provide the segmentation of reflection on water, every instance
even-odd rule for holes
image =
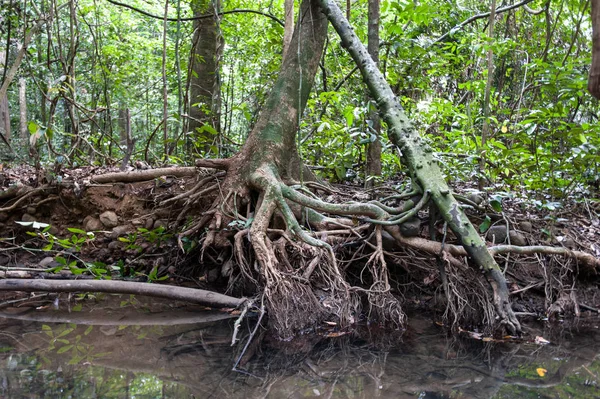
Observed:
[[[373,329],[335,338],[311,337],[284,343],[263,339],[259,345],[250,345],[240,363],[241,372],[230,370],[240,354],[254,322],[250,320],[240,330],[241,343],[230,346],[234,320],[226,314],[145,302],[129,298],[123,301],[108,296],[99,303],[85,305],[85,309],[57,310],[5,310],[1,313],[12,317],[0,318],[0,397],[5,398],[378,398],[598,398],[600,333],[594,324],[568,331],[535,331],[531,337],[542,334],[553,343],[542,347],[531,342],[496,343],[448,337],[430,321],[413,317],[411,326],[401,339]]]

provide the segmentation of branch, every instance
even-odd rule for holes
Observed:
[[[480,14],[474,15],[462,22],[457,25],[449,31],[431,43],[428,47],[430,47],[442,41],[447,37],[457,32],[462,29],[467,25],[479,19],[486,18],[490,16],[490,12],[486,12]],[[512,5],[505,6],[494,11],[496,15],[501,13],[515,9],[525,5],[532,2],[534,0],[524,0],[520,2]]]
[[[285,23],[274,15],[256,10],[248,9],[233,9],[235,10],[223,11],[215,14],[222,15],[240,13],[251,13],[264,16],[269,18],[276,22],[281,26],[285,27]],[[110,3],[117,6],[124,7],[149,17],[156,19],[164,20],[164,17],[150,13],[130,5],[113,0],[105,0]],[[181,18],[166,18],[166,20],[170,22],[174,22],[181,21],[181,22],[198,20],[210,18],[214,18],[215,13],[210,14],[191,17]]]
[[[90,280],[86,281],[80,280],[72,281],[58,280],[54,281],[31,279],[5,279],[0,281],[0,291],[50,292],[99,292],[117,294],[128,294],[141,295],[189,302],[217,308],[230,307],[236,308],[246,302],[246,298],[236,298],[217,293],[204,290],[155,284],[112,280]]]
[[[100,184],[122,182],[137,182],[151,180],[163,176],[187,177],[198,175],[198,168],[194,167],[173,167],[171,168],[161,168],[137,171],[108,173],[92,177],[90,182]]]
[[[573,258],[585,266],[591,267],[593,269],[600,269],[600,259],[588,253],[580,251],[574,251],[563,247],[541,246],[525,246],[503,245],[489,247],[488,250],[492,255],[498,255],[510,253],[529,255],[535,254],[554,255],[561,255]],[[467,256],[466,250],[461,246],[445,243],[442,248],[442,243],[418,237],[405,237],[401,235],[397,229],[386,229],[400,245],[402,244],[434,254],[439,254],[442,250],[456,257]]]

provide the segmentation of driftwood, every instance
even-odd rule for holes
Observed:
[[[118,281],[114,280],[67,280],[55,280],[5,279],[0,281],[0,291],[50,292],[98,292],[118,294],[128,294],[141,295],[189,302],[217,308],[229,307],[234,308],[238,307],[246,302],[247,298],[236,298],[217,293],[199,289],[188,288],[146,283]]]

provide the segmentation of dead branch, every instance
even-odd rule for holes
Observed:
[[[571,257],[579,261],[583,265],[593,268],[593,269],[600,268],[600,260],[592,255],[581,251],[574,251],[563,247],[541,246],[525,246],[503,245],[489,247],[488,249],[492,255],[496,255],[512,253],[529,255],[533,254],[560,255]],[[439,254],[442,250],[442,243],[418,237],[403,237],[396,228],[387,230],[399,244],[405,245],[434,254]],[[463,256],[467,256],[465,249],[461,246],[446,243],[443,247],[443,251],[457,257]]]
[[[155,284],[109,280],[70,281],[58,280],[53,281],[25,279],[5,279],[0,281],[0,291],[50,292],[99,292],[117,294],[128,294],[141,295],[166,299],[185,301],[217,308],[230,307],[235,308],[246,302],[246,298],[236,298],[217,293],[204,290]]]
[[[197,167],[171,167],[169,168],[161,168],[127,172],[121,172],[109,173],[92,177],[91,182],[100,184],[107,183],[115,183],[119,182],[126,183],[145,181],[150,180],[164,176],[189,177],[197,175],[199,171]]]

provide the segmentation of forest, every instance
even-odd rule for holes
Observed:
[[[449,328],[519,336],[528,318],[564,319],[600,311],[599,281],[600,255],[600,126],[598,120],[600,85],[600,3],[595,0],[445,0],[256,0],[0,0],[0,36],[0,288],[5,299],[29,299],[23,292],[101,292],[138,294],[189,301],[257,316],[276,337],[286,339],[330,325],[343,332],[360,323],[372,323],[401,330],[412,313],[434,314]]]

